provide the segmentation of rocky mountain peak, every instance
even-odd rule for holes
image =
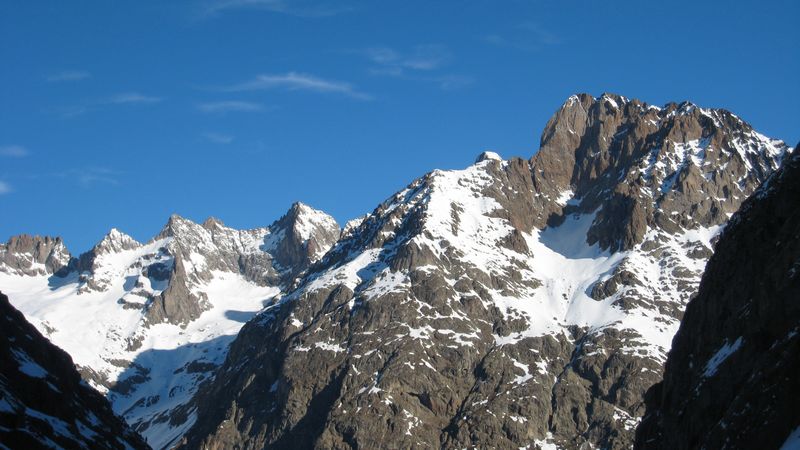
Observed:
[[[130,236],[120,231],[116,228],[112,228],[104,237],[92,250],[96,253],[116,253],[122,251],[134,249],[143,245]]]
[[[170,215],[170,216],[164,226],[155,239],[157,239],[176,236],[198,225],[194,222],[175,213]]]
[[[661,108],[613,94],[604,94],[599,98],[581,94],[570,97],[549,121],[542,135],[540,149],[531,160],[534,184],[539,201],[536,206],[536,223],[540,228],[560,221],[570,211],[599,212],[597,220],[589,232],[588,239],[610,250],[628,249],[641,242],[647,228],[660,228],[669,232],[721,224],[734,212],[745,198],[777,167],[782,156],[789,147],[781,141],[770,139],[754,131],[751,126],[729,112],[721,109],[704,109],[688,102],[668,104]]]
[[[5,272],[10,274],[31,276],[50,275],[66,270],[71,260],[70,254],[60,237],[21,235],[13,236],[4,244],[0,244],[0,272]]]
[[[479,163],[484,161],[491,160],[502,161],[502,157],[497,153],[493,151],[484,151],[476,158],[475,163]]]
[[[215,217],[211,216],[206,219],[202,224],[203,227],[209,230],[226,227],[222,221]]]
[[[277,245],[274,255],[276,261],[281,267],[294,268],[291,271],[295,276],[318,260],[334,245],[341,235],[341,228],[333,217],[323,212],[297,201],[277,222],[270,227],[272,232],[277,234],[284,233],[286,238]],[[301,268],[300,272],[295,268]]]

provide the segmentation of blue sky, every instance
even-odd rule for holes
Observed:
[[[800,1],[668,1],[483,1],[325,2],[290,0],[225,0],[169,2],[47,1],[6,1],[0,10],[0,241],[19,233],[61,235],[74,253],[85,251],[114,226],[144,241],[155,235],[173,211],[199,222],[212,215],[237,228],[268,225],[298,199],[332,214],[341,222],[365,213],[418,176],[434,168],[465,168],[482,150],[494,149],[504,156],[530,157],[537,149],[541,131],[551,114],[574,92],[614,92],[655,104],[688,99],[702,106],[728,108],[766,134],[794,144],[800,139],[800,43],[797,24]]]

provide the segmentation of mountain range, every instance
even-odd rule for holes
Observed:
[[[685,102],[658,107],[614,94],[571,96],[547,123],[537,152],[530,158],[504,158],[486,151],[467,169],[429,172],[382,202],[372,212],[341,227],[329,215],[298,203],[268,228],[233,230],[212,217],[201,224],[173,215],[158,236],[143,244],[114,229],[87,253],[72,257],[59,238],[19,236],[0,247],[0,289],[42,334],[70,354],[83,378],[106,396],[115,411],[154,448],[377,448],[390,444],[397,448],[631,448],[642,416],[651,417],[686,385],[670,381],[670,369],[680,364],[667,357],[689,303],[713,304],[702,291],[701,278],[718,240],[736,212],[794,153],[784,142],[763,136],[734,114]],[[673,424],[648,418],[642,428],[662,439]],[[673,348],[718,344],[717,336],[696,343],[679,332]]]

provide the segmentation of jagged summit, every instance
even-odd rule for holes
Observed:
[[[533,180],[540,201],[536,206],[536,222],[538,227],[557,222],[565,215],[566,199],[575,199],[573,210],[584,212],[600,210],[601,214],[590,231],[591,240],[610,250],[627,249],[642,241],[646,227],[658,227],[673,232],[679,229],[694,229],[705,223],[716,225],[723,223],[768,174],[775,170],[788,147],[784,142],[768,138],[754,131],[751,126],[727,111],[701,108],[689,103],[669,104],[662,108],[651,107],[642,102],[611,94],[595,98],[586,93],[569,98],[549,121],[542,134],[540,149],[531,160]]]
[[[24,234],[10,237],[6,244],[0,244],[0,273],[5,273],[17,275],[33,276],[50,275],[66,269],[71,259],[69,252],[60,237],[40,236],[34,236]]]
[[[207,229],[212,230],[217,228],[221,228],[225,227],[225,226],[224,222],[217,218],[212,216],[209,216],[202,224],[202,226]]]
[[[140,243],[130,236],[120,231],[116,228],[112,228],[101,241],[96,244],[92,250],[96,253],[115,253],[140,247],[142,243]]]

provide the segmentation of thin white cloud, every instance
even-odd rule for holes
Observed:
[[[289,72],[285,74],[262,74],[249,81],[235,85],[223,88],[222,90],[231,92],[242,91],[251,91],[273,89],[300,90],[324,93],[333,93],[345,95],[354,98],[362,100],[372,100],[370,95],[359,91],[350,83],[332,80],[328,80],[308,74],[293,72]]]
[[[78,70],[68,70],[51,74],[45,77],[46,81],[51,82],[57,82],[78,81],[86,79],[91,77],[91,75],[88,71]]]
[[[0,195],[7,194],[13,191],[11,187],[8,183],[1,181],[0,182]]]
[[[161,102],[163,99],[159,97],[145,95],[135,92],[127,92],[123,93],[119,93],[107,98],[100,103],[113,104],[151,104]]]
[[[30,173],[24,176],[32,180],[47,180],[54,179],[71,181],[79,185],[84,188],[89,188],[97,184],[102,184],[116,186],[121,185],[120,177],[124,173],[119,171],[105,167],[99,166],[90,166],[84,167],[70,168],[55,172],[34,173]]]
[[[461,89],[474,83],[474,79],[470,77],[457,75],[444,75],[446,76],[435,77],[428,80],[438,83],[439,87],[443,90],[452,90]]]
[[[429,45],[420,45],[416,46],[410,51],[404,54],[388,47],[372,47],[365,50],[364,52],[369,59],[374,63],[382,67],[384,72],[388,74],[402,74],[404,69],[423,71],[428,71],[440,68],[445,65],[453,58],[446,46],[431,44]]]
[[[553,45],[558,44],[562,41],[560,37],[544,28],[536,22],[526,22],[520,25],[520,28],[532,34],[538,43],[546,45]]]
[[[90,112],[108,107],[112,105],[144,105],[160,103],[165,99],[150,95],[146,95],[136,92],[123,92],[103,98],[87,101],[81,104],[71,105],[54,108],[52,110],[63,118],[71,118],[80,116]]]
[[[82,187],[87,188],[95,184],[106,184],[116,186],[120,184],[118,177],[120,172],[110,169],[102,167],[84,167],[86,168],[72,169],[61,174],[61,176],[77,181]]]
[[[264,110],[264,106],[258,103],[243,101],[220,101],[216,102],[201,103],[196,106],[198,110],[205,113],[216,113],[223,114],[231,112],[259,112]]]
[[[402,53],[389,47],[372,47],[360,52],[368,58],[374,65],[367,72],[373,75],[393,77],[408,80],[437,84],[441,90],[453,90],[465,87],[473,83],[473,78],[465,76],[452,74],[443,74],[438,70],[446,66],[452,59],[451,53],[444,45],[416,45],[410,52]]]
[[[507,47],[525,51],[536,51],[546,47],[560,44],[562,40],[559,36],[549,31],[540,25],[534,22],[526,22],[507,30],[508,35],[495,34],[491,34],[483,36],[483,41],[489,44],[500,47]]]
[[[9,157],[14,157],[18,158],[28,156],[30,152],[25,148],[19,145],[8,145],[4,146],[0,146],[0,156]]]
[[[316,0],[216,0],[214,1],[207,1],[202,4],[198,14],[200,18],[211,18],[225,12],[239,10],[259,10],[269,12],[278,13],[302,17],[324,17],[331,16],[350,11],[354,8],[341,2],[335,5],[330,3]]]
[[[209,132],[207,133],[203,133],[203,137],[207,140],[213,143],[226,145],[232,143],[235,137],[231,136],[217,133]]]

